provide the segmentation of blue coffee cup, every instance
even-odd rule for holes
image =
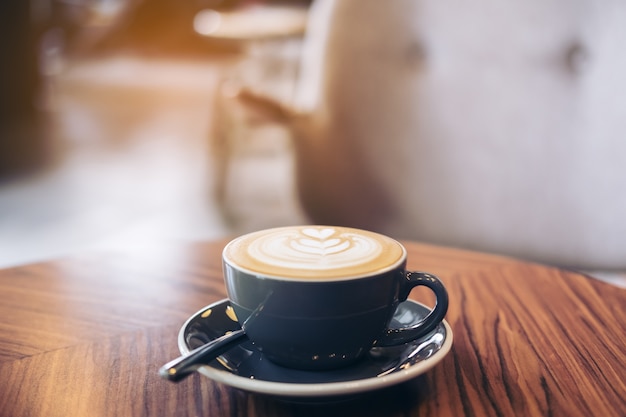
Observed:
[[[337,226],[293,226],[259,231],[242,236],[230,242],[224,249],[223,258],[224,276],[229,298],[239,322],[248,337],[267,359],[286,367],[310,370],[324,370],[347,366],[358,360],[374,346],[400,345],[427,335],[443,320],[448,308],[448,295],[443,283],[431,273],[406,271],[407,252],[403,245],[390,237],[368,231]],[[432,290],[436,297],[436,307],[422,320],[409,328],[390,329],[388,325],[400,302],[406,300],[412,288],[424,286]]]

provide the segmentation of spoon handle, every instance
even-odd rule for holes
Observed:
[[[159,376],[172,382],[179,382],[194,372],[202,365],[216,358],[241,342],[246,336],[244,330],[237,330],[220,337],[191,351],[187,354],[173,360],[162,366],[159,371]]]

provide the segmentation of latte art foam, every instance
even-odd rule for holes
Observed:
[[[377,274],[384,270],[396,267],[405,258],[405,250],[398,242],[385,236],[371,232],[343,227],[313,226],[299,226],[265,230],[245,235],[232,241],[224,250],[225,261],[241,269],[270,276],[288,279],[343,279]]]

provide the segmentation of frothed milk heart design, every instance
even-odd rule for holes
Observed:
[[[335,229],[328,228],[324,229],[314,229],[310,227],[302,230],[303,236],[287,241],[289,252],[300,252],[300,255],[309,254],[324,260],[327,255],[334,254],[348,250],[352,247],[350,240],[344,237],[335,237],[336,233]],[[319,267],[321,265],[315,265]],[[263,254],[258,254],[262,256]]]
[[[229,244],[224,250],[225,260],[249,271],[287,279],[345,279],[377,274],[384,270],[397,267],[404,259],[404,248],[393,239],[371,232],[341,227],[315,226],[289,227],[266,230],[242,236]]]

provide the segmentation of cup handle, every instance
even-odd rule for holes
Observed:
[[[421,337],[427,334],[436,328],[446,315],[448,307],[448,296],[447,291],[442,282],[433,274],[422,272],[412,272],[408,271],[404,273],[405,275],[405,280],[401,289],[399,301],[405,301],[412,289],[418,286],[425,286],[432,290],[436,297],[436,304],[434,309],[424,318],[419,322],[409,327],[396,329],[386,329],[383,336],[377,341],[376,346],[390,346],[402,344]]]

